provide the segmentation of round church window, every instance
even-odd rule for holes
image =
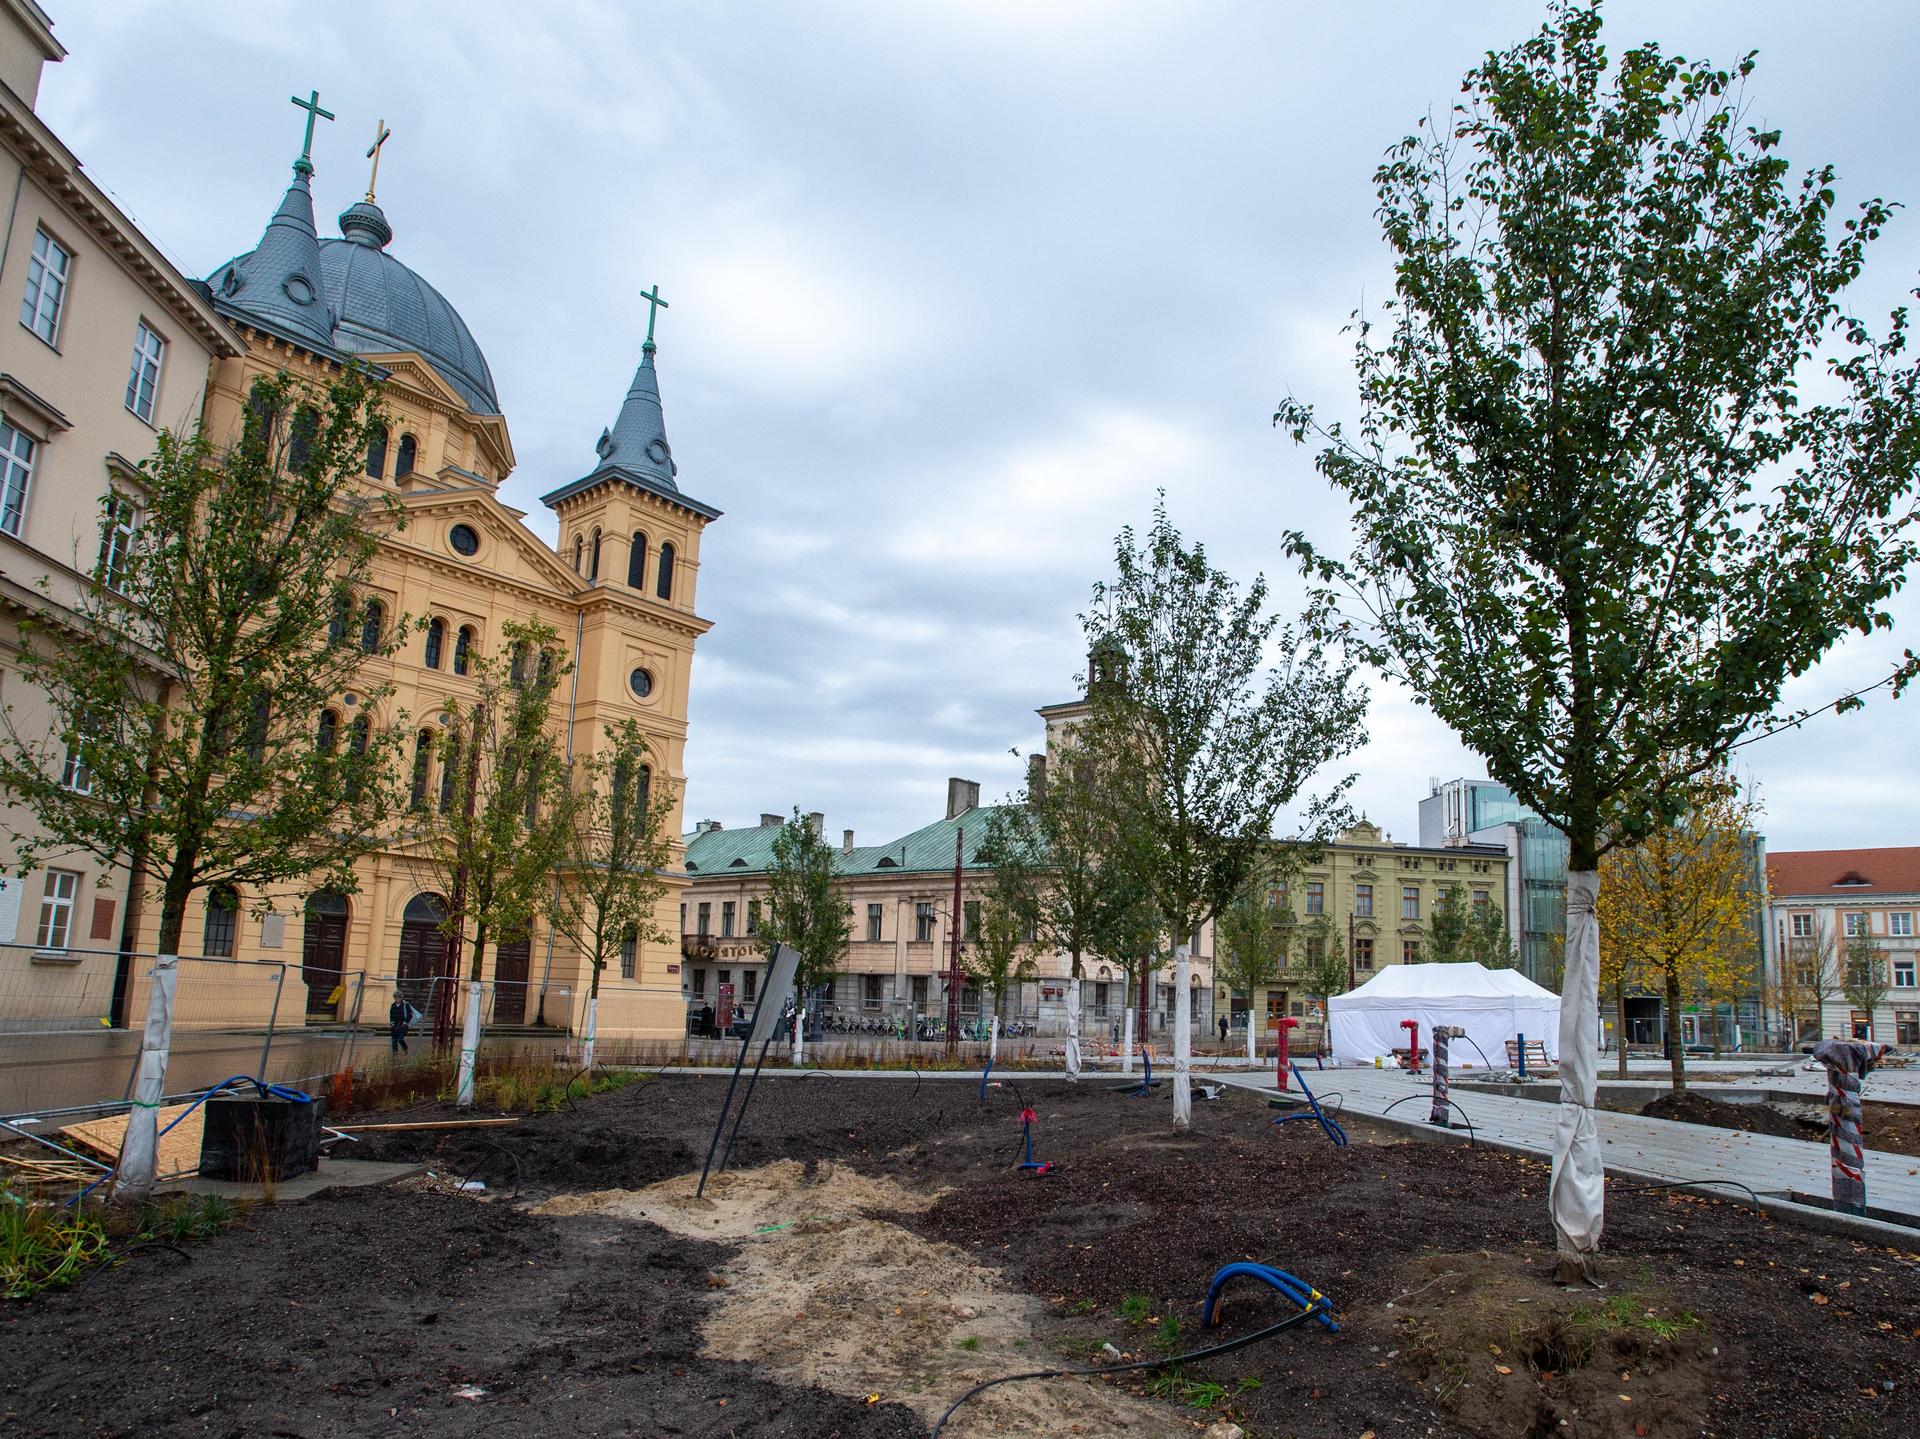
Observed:
[[[644,668],[634,668],[629,677],[630,688],[637,698],[645,699],[652,693],[654,681],[649,671]]]
[[[465,524],[455,524],[449,532],[449,543],[458,554],[469,557],[475,555],[479,547],[479,540],[476,532],[472,527]]]

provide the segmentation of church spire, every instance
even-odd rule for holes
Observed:
[[[319,107],[316,91],[308,102],[294,97],[292,103],[308,112],[302,152],[293,164],[293,177],[257,248],[229,264],[213,281],[217,301],[276,334],[324,354],[333,353],[334,316],[322,293],[320,256],[310,183],[312,173],[311,148],[315,119],[334,117]]]
[[[645,477],[674,491],[676,470],[664,429],[664,417],[658,387],[653,332],[658,310],[669,306],[658,295],[657,285],[643,295],[651,304],[647,337],[642,347],[642,357],[614,425],[604,432],[595,447],[601,461],[599,469],[620,469]]]

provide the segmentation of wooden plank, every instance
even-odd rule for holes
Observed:
[[[194,1174],[198,1170],[204,1126],[204,1107],[194,1107],[189,1115],[187,1104],[164,1107],[158,1111],[158,1126],[163,1129],[184,1113],[187,1117],[159,1138],[156,1159],[157,1178],[166,1179]],[[124,1140],[128,1119],[125,1114],[66,1126],[60,1131],[78,1144],[117,1162]]]
[[[329,1125],[329,1128],[344,1134],[382,1132],[404,1132],[472,1128],[491,1128],[512,1126],[522,1122],[522,1117],[502,1117],[500,1118],[454,1119],[427,1121]]]

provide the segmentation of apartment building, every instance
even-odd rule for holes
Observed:
[[[1916,939],[1916,923],[1920,923],[1920,846],[1863,849],[1771,852],[1765,861],[1769,888],[1767,963],[1771,989],[1779,995],[1778,975],[1781,965],[1798,965],[1801,982],[1788,988],[1801,1012],[1791,1016],[1799,1041],[1842,1035],[1904,1046],[1920,1045],[1920,939]],[[1865,935],[1878,958],[1876,982],[1866,987],[1845,984],[1844,955],[1849,939]],[[1829,976],[1816,985],[1816,965]]]

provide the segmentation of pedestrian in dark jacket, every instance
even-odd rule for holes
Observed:
[[[700,1026],[700,1032],[703,1037],[715,1037],[715,1010],[711,1004],[703,1004],[699,1014]]]
[[[1225,1014],[1221,1014],[1217,1021],[1221,1041],[1224,1045],[1227,1040],[1229,1032],[1229,1019]]]
[[[414,1011],[409,1003],[400,995],[396,993],[389,1011],[391,1053],[408,1052],[407,1036]]]

